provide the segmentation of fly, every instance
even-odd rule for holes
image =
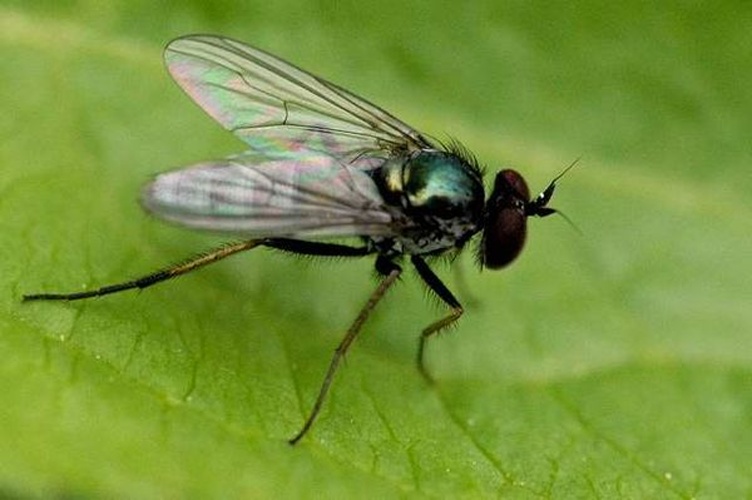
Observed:
[[[335,350],[313,406],[300,430],[288,442],[295,444],[310,430],[324,402],[339,365],[373,309],[403,272],[401,262],[407,258],[430,290],[448,306],[449,313],[421,330],[416,361],[420,372],[430,382],[424,357],[427,340],[459,319],[464,307],[425,262],[428,258],[461,250],[475,234],[483,233],[476,252],[482,268],[503,269],[520,254],[526,237],[526,218],[533,216],[545,217],[557,211],[548,206],[561,173],[533,200],[524,179],[517,171],[506,169],[497,173],[490,195],[485,198],[482,171],[474,157],[460,146],[433,141],[376,105],[266,52],[225,37],[206,35],[190,35],[173,40],[165,49],[166,67],[176,82],[208,114],[250,147],[240,154],[160,174],[142,189],[141,202],[145,210],[167,221],[187,227],[237,235],[244,239],[133,280],[83,292],[26,294],[23,300],[78,300],[147,287],[184,274],[234,254],[262,246],[302,255],[350,257],[374,256],[379,283]],[[360,244],[350,245],[332,242],[328,237],[355,237]]]

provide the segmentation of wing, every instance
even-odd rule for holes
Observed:
[[[165,59],[168,70],[183,90],[211,116],[255,150],[272,154],[302,147],[311,150],[325,151],[348,163],[367,155],[385,158],[391,155],[432,147],[429,141],[416,131],[384,110],[323,79],[315,76],[270,54],[228,38],[208,35],[192,35],[171,41],[165,49]]]
[[[142,203],[147,210],[163,219],[193,228],[241,234],[245,237],[304,237],[374,235],[392,236],[397,230],[398,214],[394,214],[385,206],[376,186],[367,171],[344,165],[327,154],[310,151],[291,160],[249,151],[240,155],[215,162],[204,163],[158,175],[142,192]]]

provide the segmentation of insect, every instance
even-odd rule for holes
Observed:
[[[160,174],[141,191],[143,208],[160,218],[186,227],[224,232],[244,239],[136,279],[83,292],[25,294],[24,301],[87,299],[131,289],[142,289],[244,251],[263,246],[305,256],[374,257],[379,283],[336,348],[313,405],[301,429],[288,441],[294,445],[308,432],[319,414],[339,365],[375,306],[403,272],[401,262],[408,259],[428,288],[449,307],[448,314],[424,328],[419,337],[417,363],[420,373],[430,381],[424,358],[427,340],[459,319],[464,307],[427,264],[426,259],[459,251],[478,233],[483,233],[476,251],[480,265],[491,270],[505,267],[519,255],[526,238],[526,218],[533,216],[545,217],[557,212],[548,205],[562,172],[533,200],[523,177],[513,169],[497,172],[489,198],[485,198],[482,171],[474,157],[456,143],[444,144],[425,136],[374,104],[266,52],[225,37],[206,35],[190,35],[171,41],[165,49],[166,66],[173,78],[202,109],[250,147],[244,153]],[[350,245],[331,240],[348,236],[358,242]]]

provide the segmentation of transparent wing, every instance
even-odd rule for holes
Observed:
[[[240,234],[247,237],[307,237],[369,235],[393,235],[397,228],[396,218],[383,203],[377,188],[367,171],[344,165],[327,154],[311,151],[298,155],[294,161],[250,151],[237,156],[214,162],[208,162],[158,175],[142,192],[142,203],[146,209],[159,217],[188,227]]]
[[[165,49],[165,59],[168,70],[183,90],[211,116],[254,149],[270,154],[303,147],[328,152],[347,163],[364,155],[387,156],[430,147],[429,141],[416,131],[384,110],[353,94],[272,55],[228,38],[209,35],[193,35],[173,40]]]

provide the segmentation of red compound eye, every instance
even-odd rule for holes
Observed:
[[[519,254],[523,248],[526,237],[526,206],[529,202],[530,198],[529,190],[525,181],[519,173],[513,170],[501,170],[496,177],[493,190],[487,203],[487,211],[481,247],[481,260],[484,267],[491,269],[499,269],[511,263]]]

